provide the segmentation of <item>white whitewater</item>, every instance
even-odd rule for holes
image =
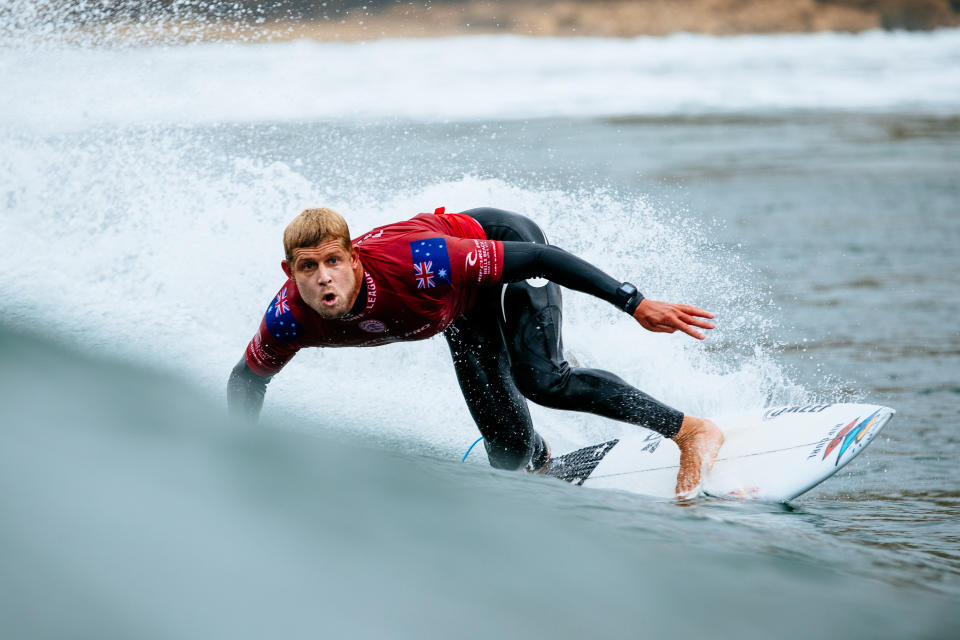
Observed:
[[[424,122],[563,117],[651,116],[803,110],[953,112],[960,104],[960,30],[945,30],[928,34],[888,33],[715,37],[682,34],[665,38],[607,39],[566,39],[490,36],[341,43],[296,42],[253,44],[214,43],[185,46],[151,46],[127,48],[0,48],[0,125],[79,129],[100,124],[143,124],[258,123],[309,120],[376,120],[397,118]]]

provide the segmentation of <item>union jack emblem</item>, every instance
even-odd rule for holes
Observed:
[[[274,312],[276,318],[290,310],[289,309],[287,293],[287,289],[283,288],[274,301]]]
[[[417,288],[431,288],[436,286],[433,278],[436,274],[432,271],[433,261],[428,261],[417,264],[414,264],[415,276],[417,283]]]

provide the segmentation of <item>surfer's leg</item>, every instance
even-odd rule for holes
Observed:
[[[526,397],[542,405],[558,409],[582,411],[649,428],[671,438],[679,432],[683,418],[682,413],[658,401],[612,373],[601,369],[571,367],[564,357],[561,332],[562,304],[559,286],[552,283],[538,288],[524,282],[510,284],[503,299],[505,336],[512,361],[512,373],[517,386]]]
[[[503,290],[500,321],[511,360],[511,372],[518,388],[528,398],[547,407],[588,412],[652,429],[674,440],[680,449],[681,457],[676,489],[678,497],[688,496],[697,490],[703,470],[712,464],[723,441],[723,434],[712,421],[683,414],[637,389],[612,373],[598,369],[570,367],[563,355],[561,331],[562,303],[560,288],[552,283],[533,280],[511,284]],[[546,238],[541,229],[529,219],[514,213],[497,209],[483,208],[464,212],[478,220],[490,239],[547,243]]]
[[[474,311],[456,321],[445,333],[459,383],[468,407],[483,437],[491,466],[502,469],[517,470],[525,468],[535,470],[544,467],[550,455],[545,441],[534,429],[527,403],[510,376],[509,357],[496,316],[499,311],[496,291],[491,291],[494,295],[491,300],[482,300]]]
[[[518,388],[528,398],[539,404],[553,408],[582,411],[650,428],[672,438],[680,430],[683,414],[633,387],[614,374],[600,369],[572,368],[564,358],[561,339],[562,300],[559,286],[544,280],[529,280],[508,285],[502,297],[501,321],[505,340],[512,362],[511,372]],[[490,239],[547,244],[546,236],[535,222],[516,213],[493,208],[479,208],[462,212],[479,221]]]
[[[598,369],[572,368],[563,357],[561,333],[561,306],[559,286],[551,284],[541,287],[533,287],[526,283],[514,283],[508,287],[503,299],[505,336],[512,361],[512,373],[519,389],[528,398],[539,404],[554,408],[588,412],[652,429],[674,440],[680,451],[680,467],[677,478],[676,495],[681,498],[695,496],[699,491],[702,474],[711,466],[723,442],[723,434],[712,421],[684,414],[658,401],[609,372]]]

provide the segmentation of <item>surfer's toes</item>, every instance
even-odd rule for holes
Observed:
[[[676,497],[679,500],[689,500],[695,498],[701,494],[702,484],[698,482],[694,487],[686,491],[681,491],[678,486]]]
[[[677,482],[675,491],[677,499],[683,500],[693,498],[700,494],[701,486],[699,474],[695,474],[687,472],[686,473],[682,467],[678,474]]]

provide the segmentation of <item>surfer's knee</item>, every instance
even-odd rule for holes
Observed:
[[[526,462],[529,458],[529,454],[525,454],[512,449],[500,446],[487,444],[486,448],[489,462],[491,467],[498,469],[513,471],[519,470],[525,466]]]
[[[555,367],[544,369],[531,366],[518,366],[513,368],[512,374],[517,387],[526,398],[540,405],[553,408],[563,408],[570,376],[569,366]]]
[[[512,438],[502,441],[485,438],[484,443],[490,465],[494,468],[512,471],[538,469],[546,464],[549,457],[549,448],[544,439],[534,432],[532,438],[524,443]]]

